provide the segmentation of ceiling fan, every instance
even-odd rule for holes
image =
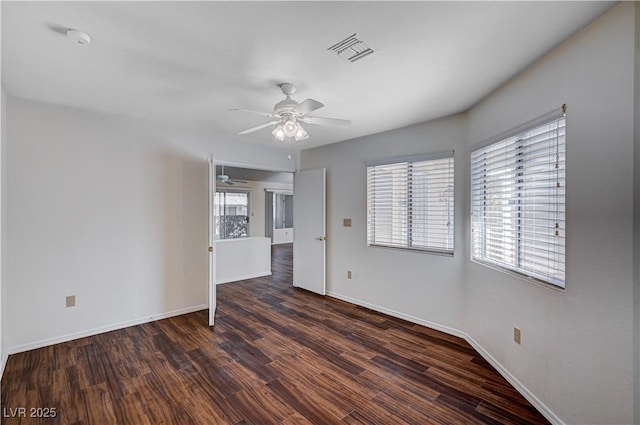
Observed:
[[[249,183],[246,181],[235,179],[230,178],[229,176],[224,173],[224,165],[222,165],[221,168],[221,174],[220,174],[216,176],[216,180],[217,182],[229,185],[233,185],[236,183],[245,184]]]
[[[276,126],[271,132],[274,137],[280,141],[291,140],[299,141],[304,140],[310,137],[300,123],[331,126],[346,127],[352,123],[348,120],[319,117],[307,115],[312,112],[323,107],[322,103],[313,99],[307,99],[300,103],[290,98],[296,91],[296,86],[291,83],[278,84],[282,92],[287,97],[274,105],[273,112],[264,112],[234,108],[229,111],[235,111],[252,113],[273,118],[273,120],[263,124],[245,130],[238,133],[240,135],[245,135],[270,126]]]

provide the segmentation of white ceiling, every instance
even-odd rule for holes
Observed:
[[[293,82],[299,86],[294,99],[314,98],[327,105],[313,115],[352,120],[350,129],[307,126],[311,139],[298,144],[303,149],[413,124],[466,110],[546,52],[615,4],[610,2],[219,2],[3,2],[2,6],[2,84],[10,95],[42,101],[172,123],[230,138],[277,145],[267,128],[246,136],[236,136],[237,132],[270,120],[265,117],[228,111],[229,107],[268,111],[283,97],[276,83]],[[376,52],[352,64],[327,51],[328,47],[354,33]],[[75,45],[62,34],[67,27],[89,32],[93,40],[90,46]]]

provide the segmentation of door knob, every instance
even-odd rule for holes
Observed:
[[[326,237],[322,236],[318,237],[317,236],[316,240],[321,241],[325,241],[326,239]]]

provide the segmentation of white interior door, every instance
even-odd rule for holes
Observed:
[[[208,185],[208,263],[209,295],[209,325],[213,327],[215,318],[215,312],[217,303],[216,296],[216,261],[215,216],[216,174],[214,156],[212,153],[209,158]]]
[[[293,275],[293,285],[322,295],[326,295],[326,280],[325,259],[326,237],[325,218],[326,196],[325,190],[326,180],[326,168],[296,172],[294,176],[294,185],[293,214],[295,231],[294,236]]]

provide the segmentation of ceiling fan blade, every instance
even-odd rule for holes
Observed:
[[[342,127],[346,127],[350,126],[351,122],[352,121],[340,119],[317,117],[311,116],[307,116],[300,119],[307,124],[320,125],[333,126]]]
[[[248,184],[248,182],[246,181],[235,179],[229,179],[229,182],[243,184]]]
[[[251,113],[270,117],[275,118],[279,117],[279,115],[272,113],[257,111],[249,110],[234,108],[228,110],[231,111],[244,112]]]
[[[267,123],[256,126],[238,133],[240,135],[245,135],[261,129],[270,126],[277,124],[281,121],[279,120],[275,120]]]
[[[297,115],[301,115],[299,116],[305,115],[315,110],[322,108],[325,105],[313,99],[306,99],[292,110]]]

